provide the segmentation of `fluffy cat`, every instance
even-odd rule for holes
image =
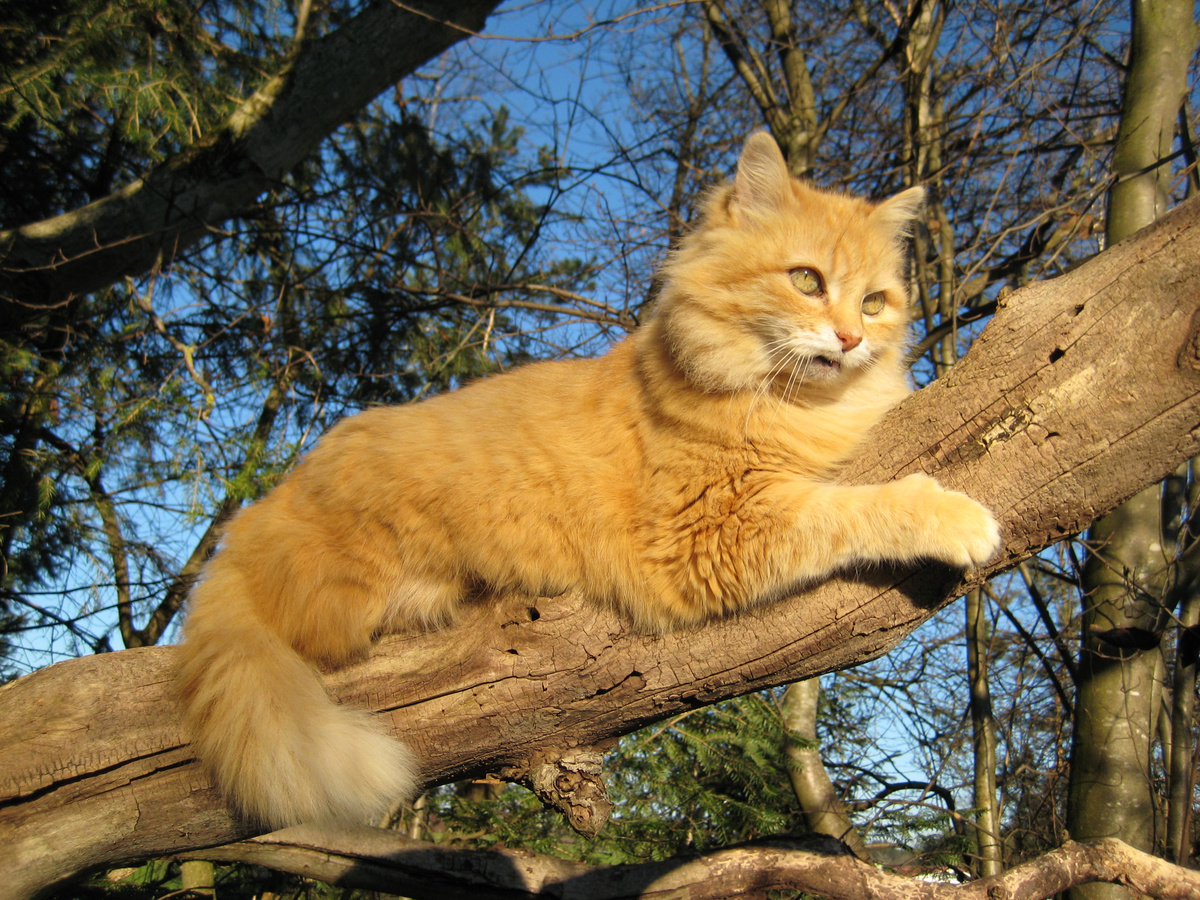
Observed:
[[[661,293],[649,321],[599,359],[535,363],[417,404],[367,410],[336,425],[281,485],[235,517],[191,596],[178,670],[188,727],[199,756],[240,813],[268,827],[332,818],[366,821],[415,788],[418,767],[410,752],[363,712],[331,702],[314,665],[337,666],[364,652],[375,634],[444,625],[473,585],[552,596],[577,585],[596,602],[614,605],[637,628],[655,630],[698,625],[857,565],[929,558],[964,567],[985,563],[999,547],[998,527],[987,509],[919,474],[881,485],[848,486],[830,480],[873,424],[910,390],[904,359],[909,313],[904,271],[904,239],[923,198],[917,187],[876,205],[791,180],[776,143],[761,132],[745,144],[734,180],[711,194],[699,223],[664,264]]]

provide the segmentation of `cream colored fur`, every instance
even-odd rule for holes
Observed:
[[[909,391],[904,355],[909,311],[904,276],[904,235],[922,200],[917,188],[876,205],[790,180],[774,140],[762,133],[747,141],[733,182],[713,192],[699,224],[663,267],[662,293],[648,322],[600,359],[536,363],[421,403],[369,410],[336,425],[282,485],[236,517],[191,597],[179,672],[188,725],[198,754],[242,814],[271,827],[312,819],[368,820],[415,788],[420,765],[364,713],[331,702],[313,665],[337,666],[364,652],[375,634],[442,625],[474,587],[552,595],[576,585],[597,602],[613,605],[641,630],[693,626],[859,565],[930,558],[965,567],[986,562],[999,546],[998,528],[987,509],[921,475],[871,487],[839,485],[831,478],[881,416]],[[790,275],[803,267],[817,274],[822,290],[806,296]],[[863,314],[864,299],[880,291],[885,302],[875,314]]]

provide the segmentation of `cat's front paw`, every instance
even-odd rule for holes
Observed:
[[[965,494],[944,489],[933,479],[923,475],[913,475],[901,480],[917,488],[922,495],[923,516],[924,520],[922,555],[965,569],[983,566],[994,558],[1002,543],[999,525],[990,510]]]
[[[942,536],[947,539],[946,548],[950,551],[942,558],[954,565],[964,568],[980,567],[991,561],[1003,545],[999,525],[990,510],[964,494],[946,491],[946,508],[939,517],[949,521]]]

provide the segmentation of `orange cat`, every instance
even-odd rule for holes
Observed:
[[[611,604],[642,630],[696,625],[864,563],[934,558],[963,568],[987,562],[999,546],[998,528],[986,508],[920,474],[882,485],[846,486],[828,480],[872,425],[910,390],[904,360],[909,313],[904,271],[904,237],[923,197],[917,187],[877,205],[813,188],[790,178],[774,140],[760,132],[747,141],[733,182],[713,192],[698,226],[663,266],[661,295],[648,322],[600,359],[536,363],[417,404],[369,410],[336,425],[282,485],[235,518],[191,597],[179,672],[188,725],[198,754],[242,814],[270,827],[329,817],[366,821],[415,788],[416,765],[409,751],[362,712],[331,702],[312,663],[336,666],[365,651],[374,634],[446,624],[471,586],[554,595],[576,585],[597,602]]]

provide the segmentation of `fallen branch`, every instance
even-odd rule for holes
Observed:
[[[1112,839],[1067,844],[996,876],[962,884],[923,880],[883,869],[855,858],[843,844],[831,838],[772,838],[695,857],[629,865],[590,866],[519,850],[452,850],[378,829],[328,830],[303,826],[177,858],[256,864],[348,888],[381,891],[422,900],[532,900],[551,897],[569,900],[664,900],[687,896],[691,900],[765,897],[773,891],[803,891],[833,900],[1042,900],[1073,887],[1094,882],[1117,883],[1156,900],[1193,900],[1200,895],[1200,872],[1178,867]]]

